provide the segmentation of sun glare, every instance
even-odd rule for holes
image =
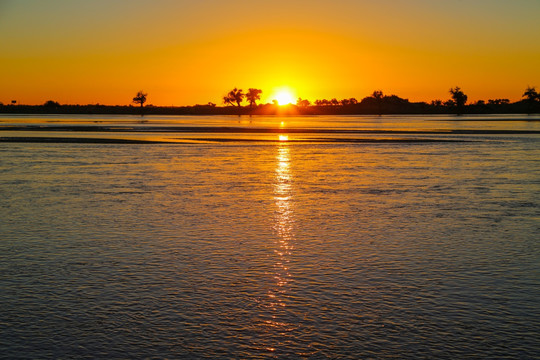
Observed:
[[[281,105],[292,104],[296,102],[296,101],[294,97],[290,91],[286,90],[281,90],[275,94],[274,97],[276,101],[277,99],[278,104]]]

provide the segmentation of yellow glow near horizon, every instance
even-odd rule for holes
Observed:
[[[278,104],[281,105],[294,104],[296,101],[296,99],[292,93],[288,88],[283,88],[274,93],[273,97],[271,98],[277,100]]]
[[[359,100],[377,90],[415,101],[445,100],[450,98],[449,87],[460,86],[469,97],[469,101],[508,98],[512,101],[520,100],[527,86],[540,86],[540,55],[536,27],[540,1],[517,0],[486,6],[489,0],[470,2],[465,10],[461,2],[420,0],[375,2],[352,0],[336,0],[331,7],[321,1],[292,1],[254,2],[207,2],[155,0],[150,8],[147,1],[132,0],[127,8],[124,3],[99,0],[88,2],[50,0],[46,2],[0,1],[0,33],[4,34],[0,64],[0,103],[39,104],[52,100],[64,104],[86,104],[127,105],[139,89],[148,93],[148,105],[177,106],[213,103],[223,107],[222,96],[235,87],[247,90],[252,87],[263,90],[260,103],[270,103],[275,99],[281,105],[295,102],[298,97],[309,100],[355,97]],[[457,27],[456,18],[462,19]]]

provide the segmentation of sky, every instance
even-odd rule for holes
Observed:
[[[450,87],[460,86],[471,101],[504,98],[517,101],[528,86],[540,86],[540,0],[279,0],[272,1],[244,0],[146,0],[0,0],[0,102],[8,103],[15,99],[21,104],[42,104],[49,99],[64,104],[91,104],[128,105],[139,89],[148,93],[148,105],[175,106],[214,103],[222,105],[222,97],[233,87],[263,89],[262,102],[270,102],[277,92],[284,90],[308,100],[355,97],[359,100],[377,90],[414,101],[447,100]]]

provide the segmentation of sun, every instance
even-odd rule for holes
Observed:
[[[277,101],[279,105],[293,104],[296,102],[295,98],[291,92],[292,91],[290,91],[286,89],[282,89],[278,91],[277,91],[273,97]]]

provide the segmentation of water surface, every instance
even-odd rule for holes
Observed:
[[[540,353],[540,250],[538,240],[540,213],[540,124],[529,117],[467,119],[447,117],[320,117],[305,118],[168,117],[144,119],[132,117],[3,117],[0,126],[20,126],[20,130],[0,130],[0,138],[20,138],[17,142],[0,142],[0,306],[0,350],[4,358],[351,358],[537,358]],[[111,139],[107,143],[30,142],[34,137]],[[120,126],[119,132],[96,128],[73,133],[70,126]],[[266,132],[218,131],[223,128],[270,129]],[[114,143],[119,139],[157,140],[157,143]],[[172,131],[170,127],[195,127],[193,131]],[[157,135],[146,128],[163,127]],[[302,129],[296,133],[287,133],[286,128]],[[64,126],[58,132],[47,126]]]

